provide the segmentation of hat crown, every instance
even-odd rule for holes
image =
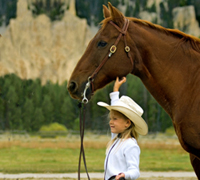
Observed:
[[[117,104],[121,102],[127,105],[127,109],[128,108],[133,111],[140,116],[142,116],[143,112],[143,109],[135,102],[129,97],[127,96],[123,96],[118,100]]]
[[[135,131],[142,135],[146,135],[148,132],[148,127],[146,123],[142,117],[141,117],[143,113],[143,109],[133,100],[127,96],[122,96],[120,99],[116,98],[111,99],[111,104],[113,105],[110,105],[106,103],[102,102],[100,102],[96,103],[100,106],[106,107],[109,111],[114,110],[121,112],[123,114],[135,124],[134,129],[135,127]]]

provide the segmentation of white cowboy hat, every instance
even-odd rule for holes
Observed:
[[[129,97],[127,96],[122,96],[115,104],[111,105],[108,104],[103,102],[99,102],[97,103],[98,105],[106,108],[109,110],[115,110],[120,112],[123,114],[133,122],[135,126],[135,131],[142,135],[146,135],[148,132],[148,127],[146,123],[142,117],[141,117],[143,113],[143,109]]]

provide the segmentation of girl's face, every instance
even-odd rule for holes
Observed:
[[[109,123],[111,130],[112,133],[117,133],[115,134],[123,133],[125,130],[126,129],[131,125],[131,121],[128,119],[124,118],[124,116],[120,113],[116,111],[111,110],[110,113],[110,119]]]

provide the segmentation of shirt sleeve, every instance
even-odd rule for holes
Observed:
[[[115,104],[119,99],[119,91],[115,91],[117,92],[112,92],[110,93],[111,105]],[[111,139],[114,139],[117,135],[118,134],[112,133],[111,134]]]
[[[114,105],[119,99],[119,91],[115,91],[117,92],[112,92],[110,93],[111,105]]]
[[[139,178],[140,175],[139,166],[140,149],[138,145],[136,144],[129,146],[125,149],[124,154],[127,164],[127,168],[128,167],[126,172],[124,172],[125,176],[125,179],[129,179],[134,180],[138,178]]]

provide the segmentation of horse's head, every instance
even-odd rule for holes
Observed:
[[[68,90],[70,94],[73,98],[81,100],[83,97],[85,91],[86,98],[90,99],[93,92],[103,87],[118,77],[122,77],[133,71],[133,61],[129,53],[129,48],[126,44],[130,38],[127,32],[129,22],[121,12],[114,7],[109,3],[109,9],[105,6],[103,6],[104,19],[102,22],[102,26],[94,37],[90,42],[85,52],[77,64],[72,74],[68,84]]]

